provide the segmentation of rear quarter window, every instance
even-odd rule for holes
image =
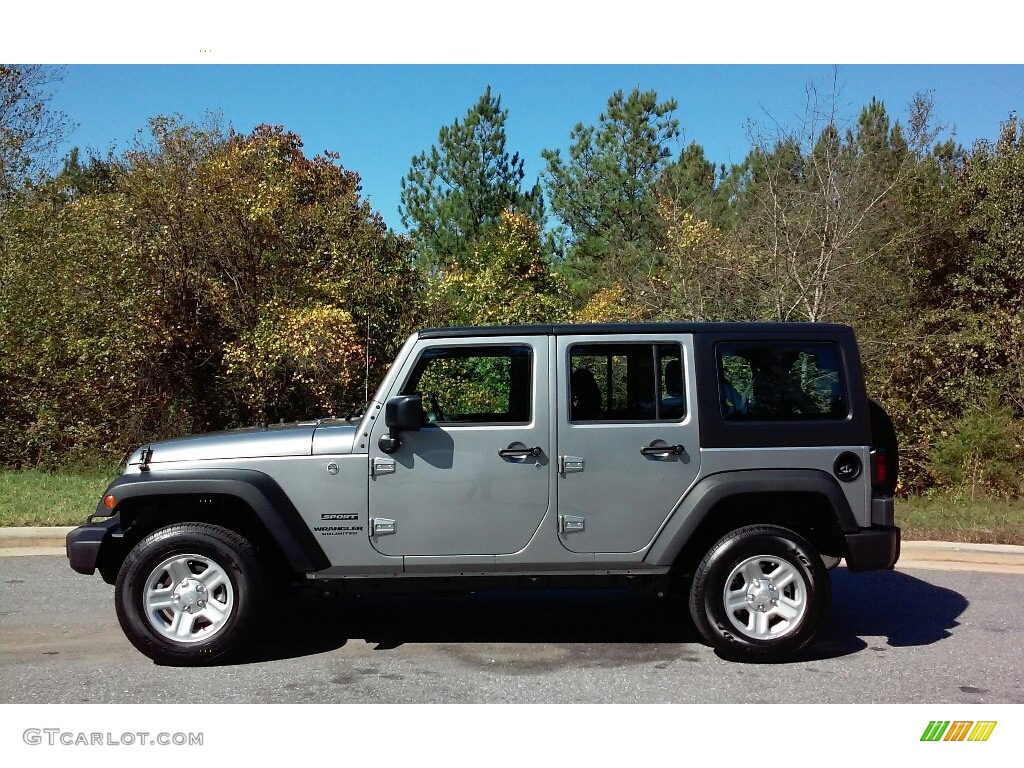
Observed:
[[[722,417],[730,421],[774,421],[841,420],[849,417],[850,407],[841,353],[837,344],[825,342],[721,342],[716,347],[720,404]]]

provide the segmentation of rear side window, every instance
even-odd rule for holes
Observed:
[[[839,347],[832,343],[765,343],[737,342],[717,344],[720,404],[723,418],[732,421],[775,421],[845,419],[849,414],[849,403]]]
[[[677,344],[585,344],[572,346],[569,353],[570,373],[569,387],[570,405],[570,421],[575,422],[668,421],[682,420],[686,413],[681,347]]]

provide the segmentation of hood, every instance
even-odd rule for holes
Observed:
[[[128,466],[141,464],[142,449],[151,448],[150,464],[170,462],[246,458],[299,456],[311,456],[314,433],[321,422],[308,422],[229,430],[185,437],[147,444],[134,451],[128,461]],[[349,429],[354,434],[355,426]]]

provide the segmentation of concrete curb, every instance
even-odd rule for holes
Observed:
[[[1024,574],[1024,546],[995,544],[982,544],[930,541],[903,541],[901,547],[901,555],[897,567],[902,569],[909,568],[988,571]],[[0,557],[24,555],[63,555],[66,534],[74,528],[70,527],[0,527]]]
[[[901,555],[896,568],[909,568],[959,570],[1024,574],[1024,546],[997,544],[980,544],[953,542],[919,541],[906,541],[901,543]]]
[[[65,527],[0,527],[0,548],[45,547],[63,546],[65,537],[75,526],[67,526]]]
[[[65,555],[65,536],[73,529],[72,525],[65,527],[0,527],[0,557],[27,556],[60,556]]]

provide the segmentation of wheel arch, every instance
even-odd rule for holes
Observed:
[[[223,526],[247,537],[263,551],[272,553],[282,564],[295,573],[304,573],[328,567],[329,561],[295,506],[277,483],[266,474],[253,470],[234,469],[222,470],[195,470],[153,471],[120,477],[105,491],[104,496],[113,495],[116,500],[114,511],[119,517],[119,535],[107,537],[98,553],[97,566],[106,581],[111,581],[131,547],[149,533],[161,527],[179,522],[207,522]]]
[[[687,573],[717,540],[731,531],[747,525],[772,524],[792,529],[807,538],[824,554],[841,555],[841,533],[859,530],[845,495],[835,478],[821,470],[780,469],[776,470],[743,470],[719,473],[704,478],[689,492],[668,520],[648,551],[645,561],[656,566],[672,566]]]

